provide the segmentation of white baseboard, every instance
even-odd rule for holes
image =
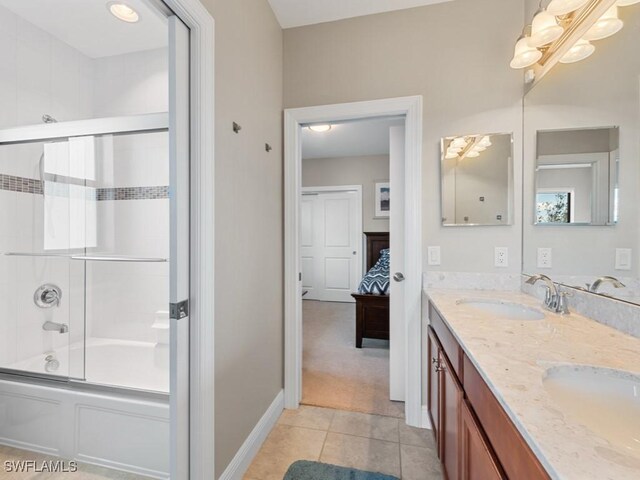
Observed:
[[[432,427],[428,409],[428,406],[424,405],[422,406],[421,417],[421,428],[430,429],[431,431]]]
[[[284,392],[281,390],[247,438],[236,454],[219,479],[220,480],[241,480],[268,435],[278,420],[284,408]]]

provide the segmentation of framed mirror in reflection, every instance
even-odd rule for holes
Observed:
[[[476,134],[442,138],[441,144],[442,159],[441,164],[441,206],[443,226],[456,226],[511,225],[513,213],[513,145],[512,134],[498,133],[500,134]]]
[[[536,225],[570,226],[589,225],[614,225],[618,220],[617,201],[618,195],[619,127],[605,127],[599,128],[563,130],[537,131],[537,153],[535,169],[534,216]]]

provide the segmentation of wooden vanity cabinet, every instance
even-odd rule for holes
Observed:
[[[430,326],[428,330],[427,345],[429,364],[428,393],[428,409],[444,474],[445,480],[546,480],[550,478],[469,359],[464,353],[457,341],[433,305],[429,303]]]

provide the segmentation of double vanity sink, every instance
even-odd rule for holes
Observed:
[[[460,292],[436,290],[426,292],[432,307],[456,340],[464,354],[483,380],[537,459],[551,478],[574,479],[613,479],[640,478],[640,339],[622,333],[577,314],[561,315],[546,310],[532,297],[520,293],[502,292]]]

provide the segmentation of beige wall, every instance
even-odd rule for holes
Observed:
[[[216,244],[215,363],[216,478],[221,474],[283,386],[283,232],[282,161],[282,32],[266,0],[201,0],[215,18],[216,26]],[[233,120],[243,126],[239,135],[232,132]],[[265,151],[265,141],[274,146],[270,154]]]
[[[381,156],[364,156],[340,158],[312,159],[302,160],[302,183],[303,187],[318,186],[362,185],[363,217],[363,231],[368,232],[389,232],[389,219],[375,218],[375,182],[389,181],[389,155]]]
[[[478,272],[520,272],[521,244],[521,202],[516,198],[514,226],[441,228],[439,165],[440,137],[485,132],[515,132],[515,190],[521,189],[521,120],[522,74],[509,68],[514,43],[522,27],[523,3],[510,0],[458,0],[442,4],[285,30],[284,39],[285,64],[284,79],[284,102],[286,108],[368,100],[409,95],[424,95],[423,189],[424,245],[440,245],[442,249],[442,265],[436,270]],[[510,250],[510,268],[494,270],[494,246],[507,246]]]

